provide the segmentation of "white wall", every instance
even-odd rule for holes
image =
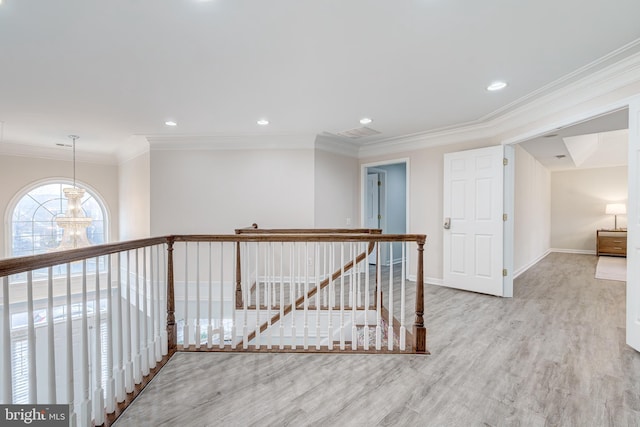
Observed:
[[[119,237],[121,241],[149,237],[150,235],[150,153],[147,152],[119,165],[119,205],[120,227]]]
[[[596,247],[596,230],[600,228],[614,228],[614,216],[605,214],[605,204],[613,202],[627,203],[627,166],[614,167],[551,172],[551,247],[555,249],[583,252],[595,253]],[[618,227],[626,227],[626,216],[618,215]]]
[[[14,197],[26,187],[44,179],[53,178],[60,178],[73,179],[73,167],[71,161],[58,160],[6,155],[0,155],[0,181],[2,185],[0,189],[0,211],[3,216],[4,225],[0,230],[0,258],[8,257],[7,231],[11,220],[11,213],[6,210]],[[86,184],[96,190],[100,195],[105,203],[109,220],[109,234],[107,238],[111,241],[117,240],[119,227],[118,218],[119,207],[118,196],[118,168],[114,165],[95,164],[76,162],[76,181]]]
[[[286,150],[156,150],[152,148],[150,156],[151,174],[151,234],[155,236],[169,234],[232,234],[236,228],[248,226],[255,222],[262,228],[277,228],[286,227],[309,228],[314,227],[314,149]]]
[[[515,182],[514,227],[514,276],[516,276],[534,264],[546,254],[550,248],[551,206],[551,174],[547,169],[527,152],[519,146],[515,146]]]
[[[358,199],[359,195],[358,172],[358,159],[354,157],[338,154],[316,148],[314,162],[314,183],[315,219],[314,227],[319,228],[354,228],[358,222]]]

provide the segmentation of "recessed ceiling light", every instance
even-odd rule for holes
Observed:
[[[491,83],[486,89],[489,91],[497,91],[502,89],[506,87],[507,85],[507,83],[499,81],[498,81]]]
[[[257,121],[257,124],[263,126],[265,126],[269,124],[269,121],[265,119],[261,119]]]
[[[364,125],[369,124],[373,121],[372,120],[371,118],[365,118],[367,117],[360,119],[360,123]]]
[[[177,126],[177,123],[174,121],[166,121],[165,124],[167,126]]]

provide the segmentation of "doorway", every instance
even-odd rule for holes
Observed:
[[[640,188],[638,184],[640,169],[638,162],[640,158],[640,96],[629,100],[623,100],[615,104],[602,107],[598,110],[584,113],[582,117],[574,117],[563,122],[537,129],[532,132],[502,141],[506,145],[513,145],[525,142],[534,138],[556,133],[563,130],[593,123],[598,119],[617,112],[626,115],[629,121],[629,128],[627,140],[628,166],[627,176],[628,180],[627,200],[628,210],[627,269],[627,305],[626,309],[627,327],[627,344],[640,352],[640,287],[640,276],[637,272],[640,264],[640,228],[638,228],[638,200],[640,200]],[[523,244],[521,236],[518,242],[514,242],[515,231],[505,231],[505,240],[517,244],[513,246],[517,254],[527,242]],[[513,199],[516,193],[513,188],[505,192],[505,198]],[[599,200],[604,209],[605,201]]]
[[[409,159],[401,159],[362,165],[362,182],[361,223],[368,228],[380,228],[384,234],[406,234],[408,229],[409,197],[408,193],[409,183]],[[386,266],[400,262],[401,243],[396,242],[393,249],[394,259],[390,259],[389,250],[385,247],[381,248],[380,263]],[[369,264],[376,264],[375,254],[369,257]]]

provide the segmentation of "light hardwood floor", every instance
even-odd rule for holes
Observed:
[[[625,283],[594,279],[597,257],[587,255],[551,254],[516,280],[513,299],[504,299],[428,285],[426,295],[426,323],[430,356],[189,353],[177,353],[118,421],[116,426],[278,426],[282,425],[427,426],[640,426],[640,354],[625,345]]]

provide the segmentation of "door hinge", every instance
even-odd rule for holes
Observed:
[[[377,181],[377,185],[380,186],[381,186],[381,181]]]
[[[508,216],[505,212],[503,215],[503,221],[507,221],[508,220]]]
[[[503,158],[503,164],[504,166],[508,165],[508,160],[507,158]]]
[[[381,215],[379,214],[378,213],[378,218],[379,220],[382,219]]]
[[[502,273],[505,278],[508,274],[508,273],[507,269],[503,269]]]

